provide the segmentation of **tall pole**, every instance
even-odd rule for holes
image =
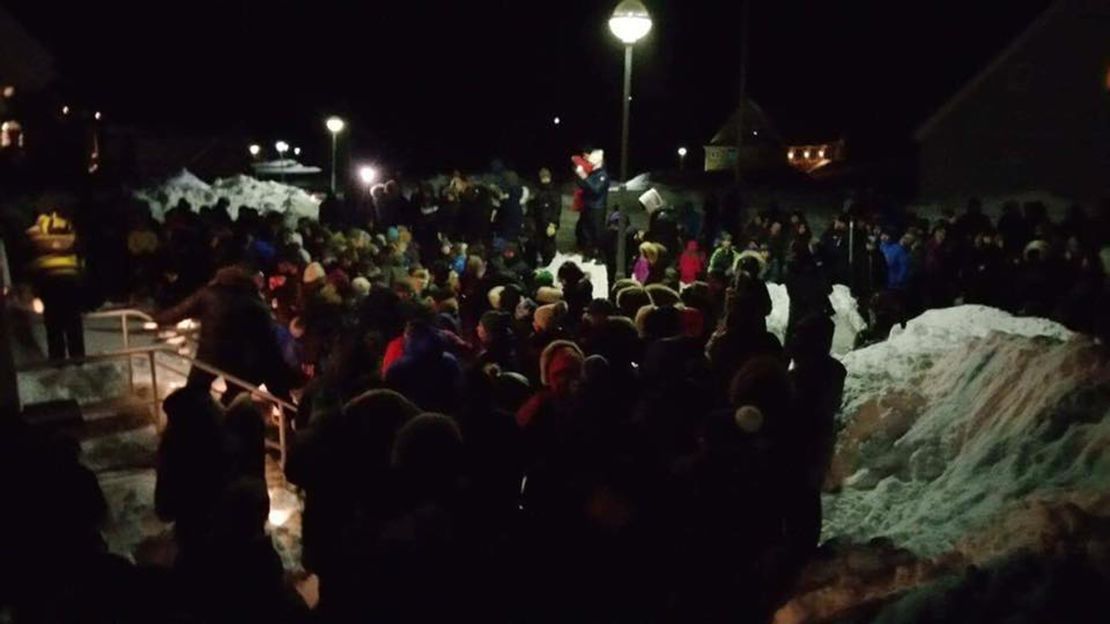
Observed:
[[[331,193],[334,197],[336,193],[336,180],[337,158],[337,140],[338,132],[332,132],[331,169]]]
[[[626,191],[629,172],[629,143],[630,121],[631,85],[633,50],[632,44],[625,44],[624,78],[623,85],[621,151],[621,180]],[[628,208],[622,208],[617,222],[616,261],[616,279],[624,278],[626,274],[627,255],[625,234]]]
[[[742,179],[742,169],[741,158],[743,142],[745,131],[743,114],[747,98],[748,39],[749,10],[750,0],[742,0],[741,5],[740,63],[739,82],[739,107],[737,115],[736,132],[735,178],[738,185]]]

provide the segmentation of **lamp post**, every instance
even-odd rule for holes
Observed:
[[[623,184],[627,184],[629,168],[629,134],[633,48],[636,43],[650,32],[652,25],[651,17],[641,0],[622,0],[615,9],[608,23],[611,32],[624,44],[625,52],[622,110],[621,155],[620,178]],[[617,223],[616,279],[625,277],[627,260],[625,232],[627,217],[626,211],[622,211]]]
[[[684,171],[684,166],[685,158],[687,155],[688,151],[685,146],[678,147],[677,153],[679,157],[680,165],[680,171]]]
[[[284,141],[280,140],[275,143],[275,148],[279,156],[279,160],[284,161],[285,154],[289,149],[289,144]],[[285,182],[285,175],[283,170],[282,177],[282,181]],[[284,168],[284,162],[282,162],[282,168]]]
[[[330,186],[332,195],[335,195],[337,183],[336,171],[337,163],[337,136],[345,129],[345,122],[341,117],[333,116],[327,119],[325,123],[327,129],[330,133],[332,138],[332,157],[331,184]]]
[[[261,146],[257,144],[252,144],[248,146],[248,151],[252,158],[257,159],[261,152]]]

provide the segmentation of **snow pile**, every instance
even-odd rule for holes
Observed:
[[[593,297],[607,299],[609,295],[609,288],[608,271],[604,264],[593,261],[587,261],[579,254],[566,254],[559,252],[545,270],[551,273],[556,279],[557,284],[558,269],[566,262],[570,261],[575,262],[590,279],[593,287]]]
[[[840,284],[835,284],[829,298],[832,307],[835,313],[833,318],[835,327],[832,353],[840,355],[851,351],[855,342],[855,336],[866,327],[866,322],[859,313],[856,299],[852,296],[848,287]],[[788,324],[790,299],[785,286],[780,284],[768,282],[767,286],[772,304],[772,311],[766,318],[767,330],[778,338],[781,342],[785,342],[786,329]]]
[[[136,191],[135,197],[147,203],[153,217],[159,221],[164,220],[166,212],[173,208],[184,198],[195,212],[202,207],[214,205],[219,199],[227,199],[229,214],[233,220],[237,219],[240,208],[245,207],[253,208],[264,214],[274,212],[284,214],[289,222],[294,222],[301,218],[318,219],[319,201],[302,189],[273,181],[265,181],[244,175],[218,179],[211,186],[186,170],[155,187]]]
[[[859,542],[882,536],[920,556],[933,557],[955,551],[977,561],[1019,546],[1019,535],[1037,535],[1027,529],[985,540],[975,532],[1030,509],[1033,502],[1069,502],[1089,511],[1110,491],[1110,370],[1091,341],[1047,320],[1015,317],[983,306],[963,306],[924,313],[885,342],[845,355],[843,361],[848,370],[840,435],[828,485],[840,491],[825,498],[824,538],[840,537]]]

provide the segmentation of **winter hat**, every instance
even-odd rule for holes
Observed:
[[[504,290],[504,286],[495,286],[494,288],[490,289],[487,296],[490,306],[495,310],[500,309],[500,302],[502,293]]]
[[[488,335],[493,336],[506,335],[511,329],[511,316],[504,312],[494,310],[490,310],[482,314],[478,323]]]
[[[654,305],[658,307],[665,307],[677,305],[681,300],[679,293],[664,285],[660,284],[651,284],[644,289]]]
[[[387,230],[386,235],[389,242],[395,242],[399,241],[400,237],[400,232],[396,226],[390,226]]]
[[[289,239],[290,243],[303,248],[304,244],[303,235],[299,232],[293,232],[289,234]]]
[[[616,314],[616,307],[608,299],[594,298],[588,305],[586,310],[588,314],[603,317],[608,317]]]
[[[323,266],[318,262],[313,262],[307,266],[303,274],[303,282],[306,284],[311,284],[320,280],[322,280],[327,276]]]
[[[636,286],[632,286],[622,290],[617,293],[616,298],[617,307],[622,315],[632,319],[636,317],[639,310],[646,305],[651,305],[652,301],[650,297],[642,287]]]
[[[535,298],[538,303],[545,304],[549,304],[557,302],[563,299],[562,291],[556,288],[548,286],[543,286],[538,289]]]
[[[604,163],[604,151],[600,149],[596,149],[589,152],[586,157],[588,161],[594,169],[600,168]]]
[[[567,303],[560,301],[555,303],[544,305],[537,308],[533,317],[533,326],[538,331],[546,331],[556,328],[566,315],[568,311]]]
[[[462,433],[456,421],[451,417],[437,413],[426,412],[415,417],[403,424],[397,432],[391,455],[391,467],[421,480],[443,476],[452,477],[453,469],[457,469],[462,456]]]
[[[554,285],[554,277],[551,272],[545,269],[540,269],[534,272],[534,282],[537,288],[542,287],[550,287]]]
[[[566,390],[570,383],[581,378],[583,370],[584,355],[580,348],[574,343],[566,340],[556,340],[549,344],[542,352],[540,358],[540,377],[543,385],[558,390]]]
[[[730,382],[729,391],[729,401],[735,407],[754,406],[760,410],[772,426],[787,414],[791,399],[792,389],[786,368],[778,356],[764,355],[749,359],[739,370]],[[780,427],[785,423],[779,422]]]
[[[366,277],[360,276],[351,281],[351,286],[357,296],[364,297],[369,294],[371,287],[370,281]]]

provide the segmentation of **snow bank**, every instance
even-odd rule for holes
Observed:
[[[183,199],[188,202],[194,211],[199,211],[201,207],[214,205],[219,199],[226,199],[229,203],[228,212],[233,220],[238,218],[239,209],[243,207],[255,208],[261,213],[280,212],[291,222],[305,217],[313,219],[318,218],[320,202],[302,189],[277,182],[260,180],[244,175],[218,179],[211,186],[185,170],[157,186],[136,191],[135,197],[147,203],[154,218],[159,221],[164,220],[165,214]]]
[[[848,371],[840,434],[829,483],[838,493],[825,496],[824,538],[840,537],[859,542],[883,536],[921,556],[932,557],[957,550],[974,559],[997,555],[1015,546],[1015,535],[994,535],[995,541],[976,540],[976,532],[1020,511],[1034,501],[1069,501],[1087,509],[1110,491],[1110,367],[1103,363],[1093,343],[1048,320],[1017,317],[979,305],[927,311],[885,342],[848,354],[842,359]]]
[[[580,254],[566,254],[559,252],[545,270],[549,271],[556,279],[556,285],[558,285],[557,276],[558,270],[565,262],[570,261],[577,263],[584,273],[589,276],[593,287],[593,298],[609,298],[609,283],[606,265],[593,261],[586,262]]]
[[[858,304],[846,285],[835,284],[829,298],[832,307],[835,313],[833,318],[835,327],[833,346],[833,353],[839,355],[849,352],[854,346],[856,335],[866,327],[866,323],[858,311]],[[785,342],[785,335],[789,317],[790,300],[785,285],[768,282],[767,286],[772,303],[772,311],[766,318],[767,330],[777,337],[781,342]]]

